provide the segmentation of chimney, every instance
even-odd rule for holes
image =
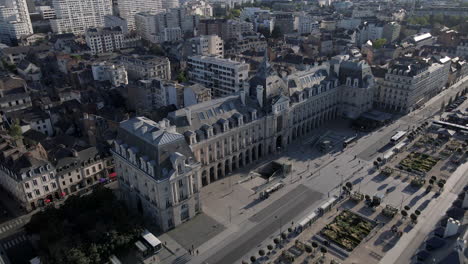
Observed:
[[[186,114],[187,120],[190,126],[191,124],[192,126],[191,115],[191,109],[189,108],[184,108],[184,110]]]
[[[263,86],[259,85],[256,88],[256,94],[257,100],[261,108],[262,106],[263,108],[263,96],[264,90]]]
[[[245,105],[245,91],[244,90],[240,90],[240,98],[243,105]]]

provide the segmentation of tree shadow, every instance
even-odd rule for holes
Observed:
[[[377,246],[383,244],[388,239],[395,235],[391,230],[387,230],[383,232],[382,232],[378,238],[374,241],[374,245]]]
[[[393,248],[399,240],[400,238],[399,236],[395,235],[382,249],[383,252],[386,252]]]
[[[386,176],[382,174],[380,174],[376,175],[373,179],[372,177],[372,181],[376,182],[380,183],[378,182],[382,182],[387,178]]]
[[[428,206],[431,200],[429,199],[427,200],[426,200],[418,206],[417,210],[422,211]]]
[[[417,201],[418,201],[424,196],[419,195],[414,197],[413,197],[409,203],[407,204],[411,207],[417,203]]]
[[[374,211],[368,207],[366,206],[361,207],[358,211],[358,213],[359,213],[367,217],[372,216],[370,215],[374,214]]]
[[[410,184],[408,185],[401,191],[408,194],[412,194],[416,193],[419,189],[420,188],[416,188],[412,186]]]

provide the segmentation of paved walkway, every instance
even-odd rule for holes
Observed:
[[[450,206],[458,197],[458,193],[454,193],[453,190],[455,186],[465,186],[468,180],[468,162],[459,167],[449,179],[446,184],[442,193],[436,200],[436,203],[431,203],[426,210],[424,210],[419,218],[418,222],[411,231],[403,236],[398,244],[391,250],[387,253],[380,263],[384,264],[403,263],[411,263],[411,258],[417,249],[421,244],[429,233],[433,230],[439,220],[444,216],[446,211]]]

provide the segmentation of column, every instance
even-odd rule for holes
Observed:
[[[178,202],[178,192],[175,182],[172,183],[173,200],[173,205],[177,204]]]
[[[187,188],[187,195],[190,196],[193,194],[193,188],[192,179],[192,175],[189,175],[187,178],[187,183],[188,181]]]

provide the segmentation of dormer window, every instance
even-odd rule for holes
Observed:
[[[197,142],[196,134],[192,134],[190,137],[190,144],[196,144]]]
[[[354,87],[358,87],[359,85],[359,80],[358,79],[354,79],[354,84],[353,85]]]
[[[252,120],[256,120],[257,118],[257,111],[253,110],[255,111],[252,111],[251,116],[252,114]]]
[[[238,118],[238,126],[242,126],[243,124],[243,117],[241,114]]]
[[[347,86],[351,86],[351,77],[347,77],[346,80],[346,84]]]
[[[228,122],[224,122],[223,127],[223,131],[226,132],[230,129],[229,128]]]
[[[182,164],[178,164],[177,167],[178,174],[182,174],[183,173]]]

